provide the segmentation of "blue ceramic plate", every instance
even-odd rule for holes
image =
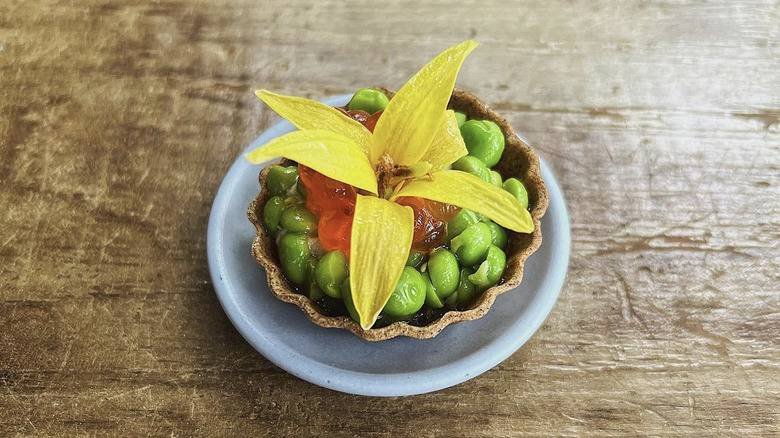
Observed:
[[[461,383],[494,367],[519,349],[540,327],[550,312],[561,290],[568,264],[570,245],[569,221],[561,191],[548,167],[542,161],[542,174],[551,196],[549,208],[542,220],[543,244],[525,264],[524,279],[518,289],[501,294],[485,317],[448,326],[436,338],[421,340],[401,337],[379,342],[365,341],[344,330],[322,328],[311,322],[297,306],[277,300],[268,289],[264,271],[251,256],[251,244],[256,231],[245,215],[249,203],[259,192],[258,174],[262,166],[249,164],[241,155],[231,167],[220,187],[212,207],[208,228],[207,251],[211,277],[220,302],[231,321],[247,341],[266,358],[293,375],[320,386],[347,393],[376,396],[400,396],[431,392]],[[288,121],[281,121],[265,132],[247,148],[245,153],[295,128]],[[325,103],[334,106],[347,104],[350,95],[329,98]]]

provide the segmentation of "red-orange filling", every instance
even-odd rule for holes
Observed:
[[[304,187],[307,199],[307,208],[319,217],[318,230],[319,240],[327,251],[340,250],[349,258],[351,233],[357,192],[354,187],[325,176],[314,170],[299,164],[299,175]],[[457,215],[461,208],[452,205],[415,197],[400,197],[396,203],[411,207],[414,212],[414,231],[412,251],[427,252],[446,243],[446,223]],[[382,111],[369,115],[362,111],[347,111],[342,108],[337,108],[366,126],[372,132]]]

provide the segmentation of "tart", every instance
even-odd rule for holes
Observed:
[[[388,101],[378,105],[388,107],[385,115],[370,98],[357,103],[368,110],[362,116],[349,108],[362,92],[357,93],[348,107],[332,111],[302,99],[257,92],[266,103],[301,129],[291,140],[275,140],[247,156],[256,163],[274,156],[288,157],[265,167],[258,176],[262,190],[248,207],[248,217],[256,229],[251,255],[266,270],[269,289],[280,300],[297,305],[317,326],[345,329],[366,340],[377,341],[402,336],[424,339],[434,337],[447,325],[483,317],[500,294],[516,288],[522,280],[524,262],[542,244],[540,221],[550,201],[541,174],[539,159],[530,147],[519,139],[505,119],[467,91],[451,88],[461,62],[476,44],[468,41],[443,52],[397,93],[378,87],[368,97],[381,93]],[[441,111],[450,110],[434,121],[416,116],[420,125],[443,127],[426,139],[447,146],[436,153],[407,153],[407,149],[389,145],[375,153],[373,143],[363,150],[349,145],[362,141],[363,134],[352,121],[357,120],[375,135],[370,141],[381,142],[383,117],[403,119],[402,109],[411,112],[430,103],[407,104],[423,85],[442,88],[427,93],[427,101],[440,100]],[[335,198],[341,211],[354,215],[344,241],[338,241],[324,219],[329,207],[312,202],[323,181],[335,181],[353,194]],[[462,118],[499,129],[504,149],[495,159],[467,146],[462,139],[468,136]],[[469,161],[490,164],[495,181],[468,173]],[[450,236],[459,217],[468,213],[481,218]],[[295,183],[278,184],[281,173],[301,175]],[[435,274],[450,266],[460,278]],[[426,284],[425,305],[419,306],[421,284]],[[309,265],[290,257],[303,252]],[[448,281],[458,287],[440,294]],[[287,227],[277,226],[284,210]],[[406,137],[425,138],[425,133],[413,132]],[[510,181],[522,189],[522,197],[512,188]],[[496,240],[495,227],[507,237]],[[489,240],[482,249],[480,232]],[[404,144],[402,136],[391,144]],[[468,294],[461,286],[471,284]]]

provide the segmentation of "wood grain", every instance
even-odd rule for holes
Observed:
[[[23,1],[9,0],[0,4],[0,436],[364,436],[780,436],[780,2],[767,0],[499,1],[338,1]],[[468,37],[481,43],[465,66],[457,84],[482,97],[523,132],[555,171],[568,200],[573,236],[571,266],[562,296],[542,330],[513,357],[476,379],[437,393],[406,398],[378,399],[340,394],[308,384],[276,368],[245,343],[223,314],[209,280],[205,257],[205,233],[210,206],[222,178],[239,151],[278,118],[251,94],[256,87],[316,98],[377,84],[397,87],[437,52]]]

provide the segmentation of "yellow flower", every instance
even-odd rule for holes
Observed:
[[[350,283],[352,296],[362,328],[372,327],[398,282],[411,248],[414,229],[412,208],[394,203],[399,197],[411,196],[456,205],[485,215],[503,227],[519,232],[533,232],[533,223],[529,214],[511,194],[468,173],[446,169],[467,152],[453,112],[446,109],[463,59],[478,45],[472,41],[466,41],[445,51],[424,67],[397,92],[377,121],[373,134],[361,124],[333,108],[308,99],[278,95],[260,89],[256,94],[275,111],[300,129],[275,139],[245,156],[250,161],[258,164],[277,157],[284,157],[311,168],[327,176],[358,188],[370,195],[357,195],[351,237]]]

